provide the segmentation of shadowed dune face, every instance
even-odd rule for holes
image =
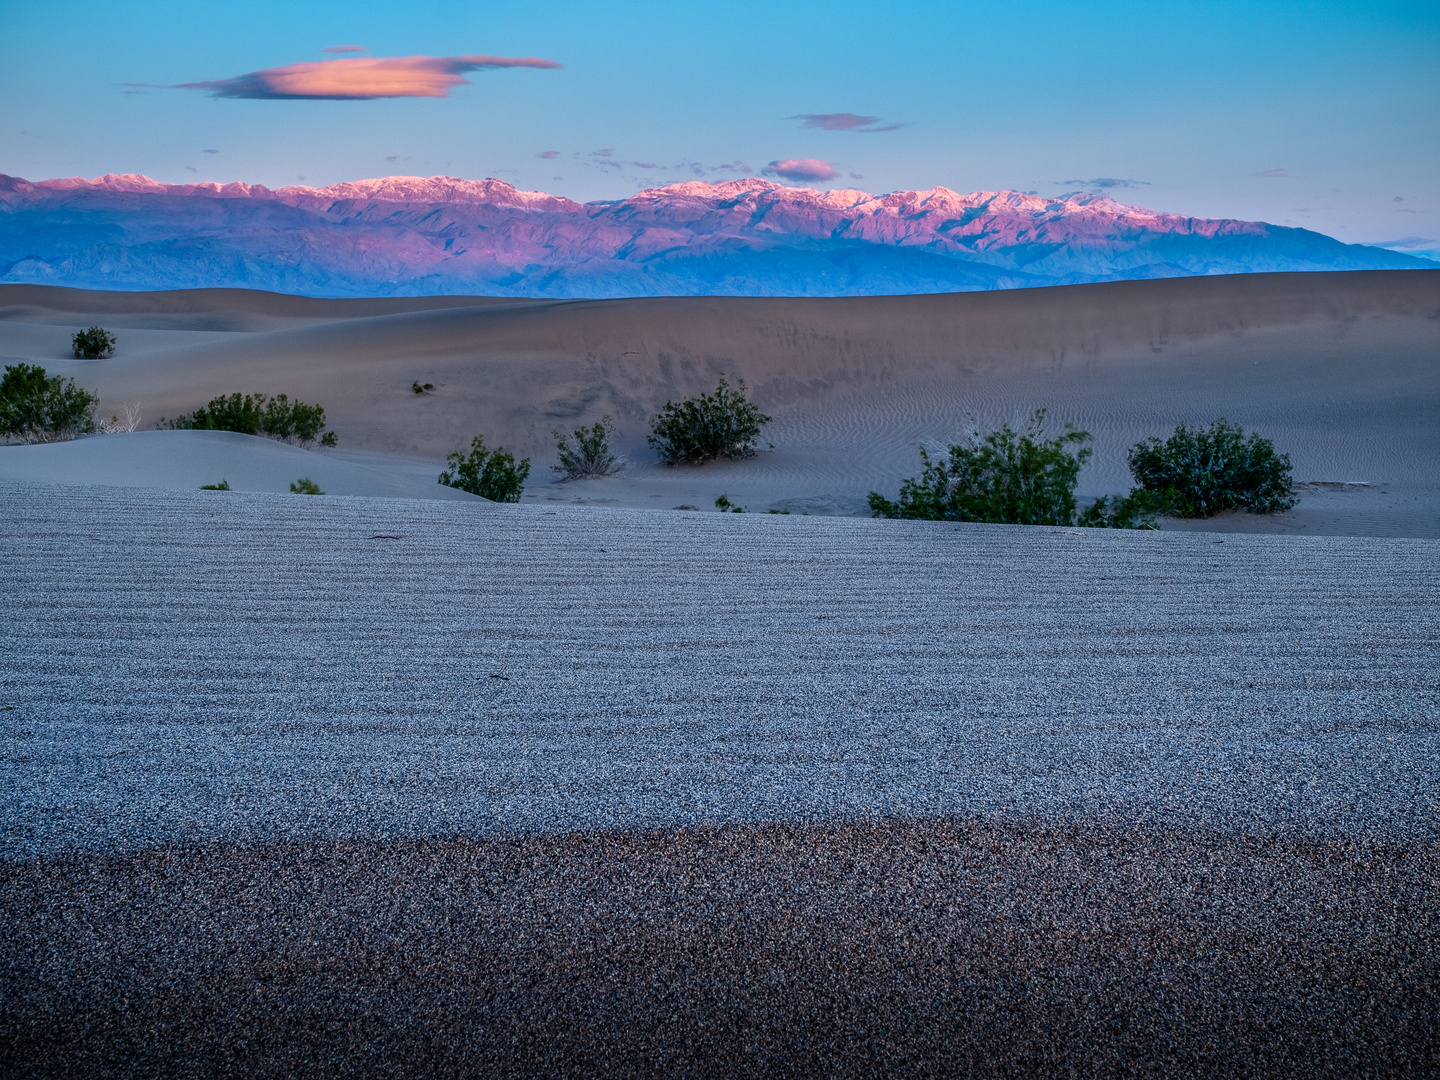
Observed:
[[[40,360],[99,391],[103,403],[142,400],[147,422],[191,409],[216,394],[254,388],[322,402],[345,447],[439,458],[483,431],[489,440],[548,462],[551,430],[614,415],[625,451],[645,470],[648,421],[665,401],[712,389],[721,374],[743,379],[775,422],[767,432],[776,453],[710,473],[723,491],[750,485],[759,498],[823,496],[854,500],[916,471],[916,447],[952,439],[968,425],[1019,421],[1037,407],[1096,434],[1096,458],[1082,478],[1082,494],[1116,490],[1127,482],[1123,452],[1136,439],[1223,416],[1261,430],[1292,455],[1298,480],[1419,484],[1440,473],[1440,271],[1378,271],[1171,279],[989,293],[857,298],[646,298],[588,301],[499,302],[483,298],[321,300],[230,290],[127,295],[0,285],[0,355]],[[72,328],[96,321],[118,330],[122,345],[113,360],[84,364],[64,359]],[[415,380],[436,385],[434,394],[413,394]]]

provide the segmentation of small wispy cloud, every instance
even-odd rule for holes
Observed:
[[[769,163],[762,171],[764,175],[777,177],[784,180],[799,182],[813,182],[828,181],[841,175],[829,162],[818,159],[781,159]]]
[[[623,170],[627,163],[613,159],[615,152],[613,148],[606,148],[583,154],[575,154],[576,157],[585,160],[587,164],[604,169]]]
[[[206,154],[215,155],[220,152],[216,149],[204,149],[202,152]]]
[[[326,53],[335,54],[356,53],[368,51],[365,46],[355,45],[338,45],[326,47],[322,50]]]
[[[1074,185],[1090,189],[1124,189],[1135,188],[1151,185],[1148,181],[1108,177],[1100,177],[1089,179],[1068,179],[1060,182],[1065,185]]]
[[[544,159],[554,159],[560,156],[558,151],[548,150],[538,154],[537,157]]]
[[[198,173],[198,169],[192,166],[184,166],[185,171],[189,171],[193,173]]]
[[[1285,168],[1276,168],[1257,172],[1253,175],[1264,178],[1292,178]]]
[[[843,131],[857,133],[877,133],[897,130],[906,125],[898,123],[880,125],[881,117],[867,116],[843,112],[827,114],[796,114],[785,119],[802,121],[801,127],[832,131]]]
[[[302,63],[258,71],[228,79],[179,84],[177,88],[210,91],[213,97],[267,100],[321,99],[334,100],[359,100],[406,97],[445,97],[454,86],[468,83],[462,73],[481,70],[524,67],[548,69],[561,68],[558,62],[537,58],[515,58],[475,55],[451,57],[426,57],[354,58]]]

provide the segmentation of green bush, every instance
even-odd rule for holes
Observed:
[[[1156,517],[1164,508],[1150,493],[1140,489],[1134,489],[1129,495],[1102,496],[1078,514],[1075,524],[1086,527],[1154,530],[1158,528]]]
[[[17,439],[26,443],[54,442],[74,438],[77,434],[95,431],[93,411],[98,399],[95,395],[77,387],[72,379],[48,375],[44,368],[23,363],[6,367],[0,381],[0,436]]]
[[[72,339],[72,354],[79,359],[96,359],[106,357],[112,353],[119,341],[116,337],[97,325],[76,333]]]
[[[903,481],[898,501],[893,502],[872,491],[869,496],[870,508],[874,517],[1048,525],[1071,525],[1075,512],[1074,490],[1082,464],[1090,457],[1089,434],[1066,427],[1062,434],[1047,439],[1043,432],[1045,409],[1037,410],[1022,434],[1008,427],[948,448],[948,459],[935,460],[922,448],[923,475]]]
[[[745,381],[738,380],[738,389],[731,390],[723,376],[715,393],[687,399],[678,404],[669,401],[654,420],[648,442],[665,464],[674,465],[684,462],[698,464],[721,457],[733,459],[754,456],[761,428],[772,420],[745,397]]]
[[[1161,513],[1184,518],[1204,518],[1231,509],[1243,509],[1256,513],[1273,513],[1290,509],[1297,502],[1292,493],[1291,465],[1288,455],[1276,454],[1272,442],[1252,433],[1247,440],[1242,428],[1221,418],[1206,429],[1180,425],[1165,442],[1154,438],[1136,444],[1129,453],[1129,465],[1138,488]]]
[[[502,448],[487,450],[482,436],[476,435],[472,441],[470,454],[466,456],[456,451],[448,456],[446,470],[439,475],[439,482],[497,502],[519,502],[524,482],[530,473],[531,464],[528,458],[516,463],[514,456]]]
[[[290,483],[289,487],[291,492],[295,494],[314,495],[324,495],[323,490],[314,481],[307,477],[302,477]]]
[[[618,471],[623,464],[608,444],[615,425],[607,415],[593,426],[576,428],[570,437],[557,430],[551,431],[557,440],[558,463],[551,470],[561,475],[562,482],[584,478],[609,476]]]
[[[201,485],[201,490],[229,491],[231,488],[226,479],[222,479],[216,484]],[[291,486],[293,492],[296,489],[293,483]]]
[[[246,394],[235,393],[214,398],[204,407],[167,423],[171,429],[220,430],[252,435],[262,435],[284,441],[293,441],[306,448],[318,437],[323,446],[335,446],[338,441],[333,431],[321,432],[325,424],[324,407],[297,401],[291,402],[286,395]],[[163,418],[159,426],[166,426]]]

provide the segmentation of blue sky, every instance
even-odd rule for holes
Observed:
[[[880,191],[941,185],[961,191],[1008,188],[1045,194],[1101,187],[1123,201],[1199,216],[1257,219],[1318,229],[1349,241],[1380,242],[1414,237],[1440,244],[1440,6],[1435,3],[1031,2],[1026,4],[793,2],[504,2],[314,3],[255,0],[224,6],[162,0],[50,0],[46,5],[0,0],[0,171],[33,179],[134,171],[160,179],[320,184],[392,174],[494,177],[582,200],[616,198],[668,181],[757,175],[774,161],[827,162],[837,177],[818,185]],[[462,57],[478,55],[552,60],[563,66],[464,71],[447,96],[342,100],[213,96],[216,89],[170,89],[178,83],[216,83],[288,65],[371,57]],[[839,114],[878,118],[863,132],[801,117]],[[366,47],[364,53],[325,53],[346,44]]]

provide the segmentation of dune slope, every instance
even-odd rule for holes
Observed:
[[[757,504],[857,511],[869,489],[892,490],[916,468],[916,447],[953,439],[970,423],[1016,422],[1043,405],[1054,423],[1073,423],[1094,433],[1096,458],[1082,477],[1082,492],[1095,495],[1127,485],[1124,451],[1135,440],[1222,416],[1262,431],[1293,457],[1298,481],[1368,482],[1348,504],[1323,511],[1331,525],[1348,517],[1367,530],[1385,518],[1405,532],[1435,527],[1440,453],[1440,270],[1188,278],[971,294],[824,299],[655,298],[591,301],[324,301],[227,290],[174,294],[98,294],[0,286],[0,355],[42,362],[99,391],[104,403],[143,401],[147,423],[235,389],[282,392],[324,404],[345,448],[439,459],[477,434],[537,459],[537,482],[554,449],[550,431],[613,415],[633,464],[629,479],[601,488],[533,489],[534,497],[609,499],[643,505],[708,504],[722,491]],[[711,389],[721,374],[746,381],[774,422],[766,434],[775,451],[740,465],[677,471],[656,468],[643,440],[651,418],[664,401]],[[123,340],[115,358],[87,364],[64,359],[69,335],[92,320],[116,325]],[[1315,488],[1311,505],[1341,498],[1336,489]],[[434,393],[414,394],[415,381],[433,383]]]
[[[1189,536],[914,523],[104,490],[0,484],[0,695],[0,1066],[12,1075],[888,1075],[990,1073],[1313,1077],[1431,1074],[1440,1055],[1433,885],[1437,863],[1436,542],[1419,540]]]

